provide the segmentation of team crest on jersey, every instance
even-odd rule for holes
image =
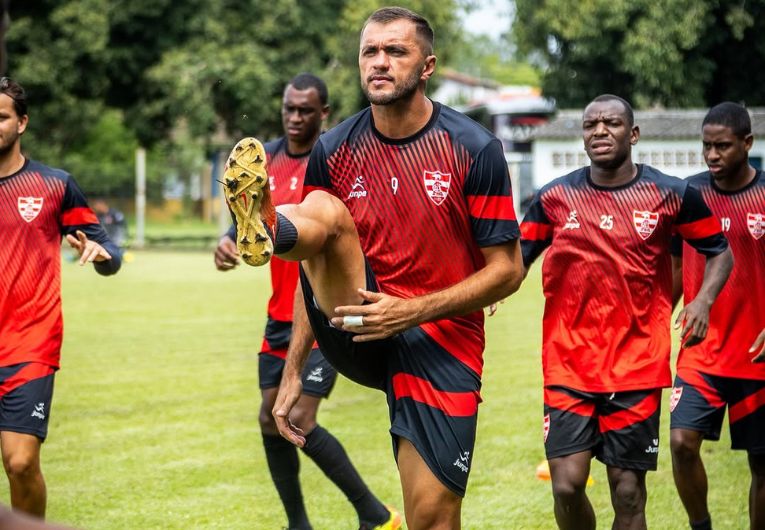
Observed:
[[[765,233],[765,214],[759,213],[747,213],[747,223],[748,229],[751,235],[758,241]]]
[[[543,433],[544,443],[546,443],[548,436],[550,428],[550,416],[551,415],[547,414],[544,416],[543,425]]]
[[[671,392],[670,398],[670,402],[669,406],[670,408],[670,412],[674,411],[681,398],[683,390],[682,386],[678,387],[674,387]]]
[[[28,223],[35,219],[39,214],[43,205],[43,197],[18,197],[18,201],[17,203],[19,212],[22,218]]]
[[[637,232],[643,240],[649,239],[658,224],[660,214],[648,211],[633,211],[633,220],[635,228]]]
[[[451,178],[451,174],[438,171],[433,172],[429,171],[424,171],[424,182],[427,193],[429,197],[437,206],[443,203],[447,197],[450,188]]]

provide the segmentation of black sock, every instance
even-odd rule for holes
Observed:
[[[312,528],[309,522],[303,501],[299,480],[299,460],[296,447],[290,442],[278,435],[271,435],[263,434],[263,444],[270,473],[275,486],[287,513],[289,529],[311,530]]]
[[[274,254],[282,254],[292,249],[295,245],[298,239],[298,233],[296,228],[292,222],[279,212],[276,212],[276,229],[275,231],[278,237],[275,241],[274,236],[274,232],[265,222],[263,224],[274,245]]]
[[[388,509],[371,493],[354,467],[344,449],[337,439],[318,424],[306,437],[306,443],[303,450],[347,497],[356,510],[362,525],[375,526],[386,522],[390,515]]]
[[[712,530],[711,517],[709,515],[706,519],[696,522],[690,522],[690,526],[691,530]]]

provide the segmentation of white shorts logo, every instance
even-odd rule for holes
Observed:
[[[35,219],[39,214],[43,205],[43,197],[18,197],[18,210],[22,218],[28,223]]]
[[[670,412],[674,411],[681,398],[683,390],[682,386],[678,387],[674,387],[671,392],[670,399]]]
[[[45,406],[43,402],[41,402],[34,406],[34,409],[31,414],[32,417],[36,417],[42,420],[45,420]]]

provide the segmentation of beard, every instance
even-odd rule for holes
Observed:
[[[376,105],[389,105],[401,100],[410,98],[416,91],[419,86],[421,67],[414,69],[411,75],[405,79],[400,83],[395,85],[392,92],[385,94],[372,94],[369,89],[369,81],[364,82],[362,79],[361,87],[364,94],[370,103]]]
[[[20,136],[19,134],[14,131],[13,133],[10,133],[1,138],[0,139],[0,158],[6,155],[12,151]]]

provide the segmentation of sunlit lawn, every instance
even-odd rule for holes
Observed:
[[[279,529],[287,523],[266,468],[257,423],[259,398],[256,355],[260,346],[268,284],[267,271],[247,268],[224,274],[214,270],[210,253],[137,252],[116,278],[104,278],[66,261],[63,265],[66,332],[62,369],[57,376],[49,439],[44,446],[43,461],[49,492],[49,518],[85,529]],[[535,479],[535,467],[543,459],[540,351],[541,292],[537,266],[519,293],[502,305],[499,314],[488,321],[488,343],[478,440],[468,494],[464,503],[464,529],[554,528],[549,483]],[[341,380],[321,410],[320,422],[341,440],[372,489],[386,502],[403,506],[388,433],[384,395]],[[748,526],[746,511],[748,476],[745,454],[730,452],[727,431],[720,443],[706,443],[704,453],[710,478],[711,506],[716,528],[740,529]],[[316,530],[341,530],[358,528],[351,506],[309,459],[302,458],[302,480],[309,514]],[[667,421],[663,422],[659,471],[649,475],[649,528],[680,529],[688,524],[671,480]],[[610,528],[610,503],[603,465],[593,464],[594,485],[590,490],[601,528]],[[2,498],[7,501],[7,486],[3,486]]]

